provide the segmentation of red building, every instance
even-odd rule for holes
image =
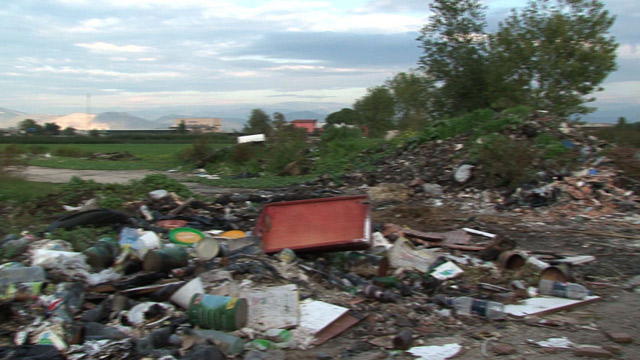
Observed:
[[[310,134],[314,133],[316,129],[317,120],[315,119],[297,119],[297,120],[290,121],[292,125],[298,128],[302,128],[306,130]]]

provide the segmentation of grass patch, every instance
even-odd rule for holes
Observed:
[[[4,172],[0,173],[0,203],[9,202],[26,203],[52,192],[60,189],[61,185],[48,183],[26,181],[22,178],[18,176]]]
[[[49,157],[36,156],[27,160],[28,165],[79,170],[138,170],[145,169],[162,171],[179,168],[185,165],[185,161],[179,158],[179,154],[192,145],[188,144],[75,144],[71,146],[62,144],[50,144],[46,145],[53,156]],[[91,159],[87,156],[96,153],[117,153],[128,153],[134,156],[117,160],[97,159]],[[216,144],[212,147],[224,147],[229,145],[221,144]]]

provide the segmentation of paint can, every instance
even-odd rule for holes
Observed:
[[[180,247],[173,247],[171,248],[156,249],[148,251],[143,260],[143,269],[146,271],[167,272],[173,269],[187,266],[188,262],[188,254],[186,250]]]
[[[513,270],[517,269],[524,266],[526,262],[526,258],[518,251],[503,251],[498,257],[498,261],[504,269]]]
[[[237,330],[243,327],[247,324],[248,314],[248,304],[246,299],[242,298],[230,297],[205,294],[195,294],[192,298],[188,310],[188,314],[189,320],[193,325],[197,325],[203,328],[224,331],[232,331]]]
[[[119,251],[118,241],[110,237],[103,237],[96,242],[95,244],[84,251],[84,255],[86,256],[86,263],[91,266],[95,270],[101,270],[112,265]]]

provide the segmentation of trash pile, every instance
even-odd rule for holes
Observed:
[[[481,229],[465,228],[441,232],[420,231],[392,223],[374,224],[371,215],[371,199],[367,194],[341,195],[326,193],[321,197],[281,201],[258,194],[237,194],[212,203],[180,198],[162,189],[149,193],[148,199],[133,205],[136,215],[96,207],[92,202],[72,208],[73,212],[51,223],[42,234],[12,234],[2,239],[2,249],[17,255],[0,267],[0,286],[3,344],[0,348],[0,358],[49,359],[225,359],[284,359],[286,353],[313,349],[345,335],[354,341],[345,348],[333,347],[338,353],[330,354],[324,349],[308,358],[400,358],[447,359],[464,352],[466,340],[459,336],[447,336],[466,326],[523,321],[543,322],[537,316],[597,301],[601,297],[574,280],[570,269],[595,261],[595,256],[540,256],[517,249],[517,242]],[[57,228],[71,229],[84,226],[111,226],[119,236],[98,238],[83,252],[75,252],[70,243],[50,237]],[[483,354],[509,354],[513,349],[483,346]]]
[[[504,212],[535,213],[545,212],[552,217],[560,216],[588,220],[604,219],[615,220],[623,213],[627,216],[636,215],[635,223],[640,223],[640,200],[638,196],[639,182],[628,177],[610,159],[603,155],[603,149],[612,145],[588,135],[570,124],[563,124],[559,129],[550,125],[546,118],[533,118],[520,126],[503,130],[505,136],[515,139],[527,140],[540,134],[553,134],[562,140],[562,147],[575,159],[575,168],[550,166],[543,161],[536,165],[536,178],[513,189],[498,188],[483,172],[481,165],[474,163],[470,156],[471,138],[467,134],[419,145],[409,144],[400,151],[380,160],[373,171],[365,172],[356,171],[342,176],[340,182],[347,187],[373,188],[389,184],[404,187],[403,199],[411,198],[422,201],[434,206],[449,204],[480,212]],[[314,185],[330,185],[329,179],[319,179]],[[638,156],[628,160],[638,162]]]

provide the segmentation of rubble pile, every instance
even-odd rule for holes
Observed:
[[[438,207],[445,204],[483,213],[504,212],[517,212],[522,214],[546,212],[550,217],[573,217],[591,220],[620,218],[621,214],[635,217],[635,223],[640,223],[640,199],[637,194],[638,182],[625,175],[610,159],[602,155],[603,151],[609,144],[586,134],[569,124],[563,124],[559,130],[552,127],[549,118],[534,118],[518,127],[504,130],[504,135],[516,140],[529,138],[540,134],[557,133],[563,144],[577,160],[576,169],[549,167],[543,162],[537,165],[537,178],[516,188],[500,188],[488,179],[480,166],[471,161],[469,151],[471,138],[468,134],[419,145],[409,143],[404,148],[376,164],[376,170],[369,172],[353,172],[345,175],[340,179],[343,185],[338,188],[356,188],[365,189],[392,184],[404,186],[401,201],[413,200]],[[325,178],[308,186],[332,186]]]
[[[531,355],[599,356],[637,355],[637,333],[613,330],[597,345],[579,342],[581,338],[551,337],[552,332],[570,333],[589,327],[599,332],[597,325],[557,314],[568,309],[597,302],[610,291],[606,281],[632,295],[640,287],[635,264],[618,277],[598,276],[586,268],[600,263],[598,246],[587,249],[595,254],[556,251],[514,239],[515,232],[492,232],[491,222],[430,206],[401,208],[392,206],[417,196],[410,186],[380,184],[349,194],[336,188],[304,185],[285,192],[275,190],[222,196],[212,202],[183,198],[159,188],[123,212],[99,208],[88,200],[38,233],[9,234],[2,241],[2,249],[16,254],[0,268],[0,304],[3,308],[1,358],[47,359],[218,359],[231,358],[254,359],[436,359]],[[69,243],[51,237],[55,229],[98,225],[111,228],[119,235],[96,238],[88,249],[77,253]],[[567,193],[589,194],[589,186],[564,179]],[[515,340],[525,329],[543,330],[536,339]],[[628,263],[637,264],[637,251]]]

